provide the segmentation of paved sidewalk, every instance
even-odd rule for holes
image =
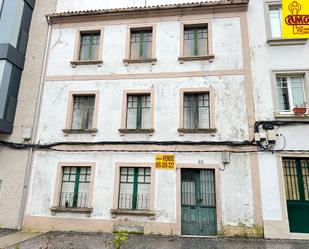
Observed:
[[[0,237],[0,249],[3,249],[13,245],[18,244],[22,242],[33,238],[43,234],[44,233],[37,233],[25,232],[19,231],[21,232],[17,232],[9,234],[5,236]]]
[[[229,239],[230,238],[225,239],[193,238],[173,237],[153,236],[133,236],[132,234],[123,249],[309,249],[309,241],[299,241],[277,240],[249,239],[235,239],[237,238]],[[113,248],[111,247],[106,247],[106,241],[110,241],[112,238],[112,234],[86,233],[65,233],[55,232],[51,234],[46,234],[26,241],[20,244],[20,249],[100,249]],[[17,249],[13,246],[7,249]]]

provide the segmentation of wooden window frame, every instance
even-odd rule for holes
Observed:
[[[207,88],[201,87],[203,88],[188,88],[180,89],[180,93],[179,114],[180,112],[179,119],[179,126],[178,131],[181,136],[185,133],[215,133],[217,130],[215,126],[215,99],[213,91],[211,88]],[[209,95],[209,129],[188,129],[184,128],[184,95],[188,93],[208,93]]]
[[[77,133],[75,134],[82,133],[86,133],[95,134],[97,131],[98,108],[99,103],[99,91],[70,91],[69,94],[68,101],[67,114],[65,128],[62,130],[65,136],[66,135],[73,133]],[[94,95],[95,99],[93,115],[92,122],[92,127],[89,129],[72,129],[73,113],[74,101],[74,97],[77,96],[88,96],[90,95]]]
[[[292,111],[292,109],[290,112],[286,112],[279,110],[279,104],[277,88],[277,84],[276,77],[279,76],[289,77],[294,76],[301,76],[303,77],[305,101],[307,104],[307,110],[309,107],[308,105],[309,101],[309,69],[296,69],[292,70],[271,70],[271,75],[272,91],[274,107],[274,117],[277,119],[309,119],[309,114],[308,109],[306,114],[302,115],[295,115]]]
[[[51,210],[52,214],[54,215],[58,212],[70,212],[85,213],[90,214],[93,210],[92,206],[93,200],[94,183],[95,175],[96,163],[92,162],[59,162],[57,167],[56,180],[52,205]],[[88,194],[88,203],[86,208],[71,208],[59,207],[60,199],[60,195],[62,186],[62,182],[63,170],[64,167],[90,167],[91,169],[90,181],[89,185]]]
[[[126,39],[126,44],[125,57],[123,60],[124,65],[127,66],[130,64],[135,63],[150,63],[153,65],[157,62],[156,55],[156,25],[154,24],[149,24],[145,25],[134,25],[128,26],[127,30]],[[132,31],[145,30],[149,30],[151,29],[152,31],[152,43],[151,54],[151,58],[141,59],[132,59],[131,56],[131,33]]]
[[[306,44],[306,43],[308,39],[299,38],[295,39],[281,38],[274,38],[272,37],[270,19],[270,8],[273,7],[281,7],[282,5],[282,1],[280,0],[266,0],[265,2],[264,0],[264,5],[265,23],[266,27],[267,43],[271,46],[290,45],[299,45]]]
[[[112,215],[113,218],[115,218],[119,215],[123,215],[144,216],[148,216],[151,220],[155,219],[155,193],[155,164],[153,163],[130,163],[125,162],[121,163],[116,163],[115,172],[114,186],[113,203],[112,209],[110,211]],[[118,199],[120,191],[120,170],[122,167],[127,168],[125,167],[132,168],[149,168],[151,169],[150,184],[150,201],[149,210],[129,209],[119,209],[118,206]]]
[[[122,134],[122,136],[127,133],[147,133],[150,135],[155,132],[154,127],[154,92],[153,88],[148,90],[125,90],[123,93],[122,113],[121,118],[121,127],[119,130],[121,136]],[[128,95],[150,95],[150,127],[147,129],[127,129],[127,100]]]
[[[75,43],[73,59],[70,63],[74,69],[77,65],[96,65],[101,66],[103,63],[103,44],[104,32],[103,28],[93,27],[89,27],[91,28],[78,28],[76,31]],[[100,33],[100,42],[98,54],[98,58],[94,60],[80,60],[81,44],[81,40],[82,34],[86,34],[89,33]]]
[[[186,22],[181,22],[180,25],[180,54],[178,58],[179,61],[182,65],[185,61],[206,60],[207,60],[212,63],[215,57],[213,50],[213,39],[212,22],[209,18],[208,20],[198,21],[192,22],[194,21]],[[207,48],[208,53],[207,55],[189,56],[185,56],[184,53],[184,35],[185,27],[200,27],[202,26],[207,26],[208,32],[208,40],[207,45],[208,43],[208,50]]]

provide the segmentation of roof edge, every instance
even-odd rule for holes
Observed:
[[[202,10],[204,13],[211,12],[217,12],[240,11],[246,11],[248,7],[249,0],[220,0],[215,2],[211,1],[198,2],[194,3],[175,4],[163,5],[152,6],[123,8],[111,9],[89,10],[81,11],[73,11],[49,14],[45,16],[53,23],[60,23],[70,21],[74,21],[73,18],[92,17],[97,17],[107,18],[113,16],[118,16],[122,19],[124,18],[128,18],[135,14],[139,14],[136,18],[144,17],[140,15],[142,11],[143,12],[148,14],[158,12],[181,11],[182,14],[187,14],[182,11]]]

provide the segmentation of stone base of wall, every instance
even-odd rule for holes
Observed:
[[[180,233],[177,229],[177,225],[172,223],[162,223],[153,221],[145,222],[138,222],[123,220],[107,220],[88,218],[81,219],[79,218],[64,218],[48,217],[30,216],[26,216],[24,219],[23,230],[26,230],[34,232],[41,231],[65,231],[88,232],[104,232],[108,233],[113,232],[116,226],[125,227],[143,227],[144,234],[174,235],[180,235]]]
[[[142,228],[144,234],[156,234],[169,236],[174,235],[181,236],[180,224],[176,223],[162,223],[154,221],[141,222],[125,220],[107,220],[88,218],[77,218],[49,217],[27,216],[24,219],[23,230],[27,230],[32,232],[47,231],[65,231],[88,232],[104,232],[108,233],[113,232],[116,228],[135,227]],[[243,225],[238,226],[223,226],[222,232],[218,232],[218,236],[227,237],[263,237],[263,230],[261,226],[256,226],[250,227]]]
[[[254,226],[250,227],[244,225],[241,225],[237,226],[223,226],[220,236],[227,237],[263,237],[263,227],[259,225]]]

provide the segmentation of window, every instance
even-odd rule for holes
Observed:
[[[100,33],[96,32],[97,33],[82,33],[81,36],[81,40],[80,55],[79,59],[82,61],[85,60],[97,60],[98,58],[99,49],[100,43]]]
[[[99,65],[103,63],[102,59],[103,41],[103,29],[83,28],[81,29],[77,29],[73,61],[70,62],[73,67],[75,67],[79,65],[98,64]]]
[[[62,180],[60,196],[59,201],[59,207],[70,208],[84,208],[88,206],[89,192],[89,187],[91,176],[91,167],[62,167]]]
[[[208,53],[208,29],[207,25],[205,26],[185,26],[184,29],[184,56],[200,56],[207,55]]]
[[[281,38],[282,34],[282,7],[277,5],[273,5],[275,6],[269,6],[269,15],[270,25],[271,37],[274,38]]]
[[[209,129],[210,125],[209,118],[209,93],[185,93],[184,96],[184,102],[183,106],[184,110],[184,128],[187,129]]]
[[[98,113],[99,91],[86,91],[84,92],[69,92],[67,115],[65,128],[63,130],[64,134],[67,135],[71,133],[97,133],[97,117]]]
[[[150,94],[144,95],[133,95],[129,94],[127,97],[127,118],[126,125],[127,129],[150,129]]]
[[[91,129],[93,125],[93,119],[95,100],[95,96],[93,95],[89,95],[79,96],[77,95],[73,97],[74,99],[73,110],[72,125],[72,129],[76,129],[83,130]]]
[[[120,167],[120,181],[118,203],[118,209],[149,210],[150,208],[150,196],[151,174],[151,167]]]
[[[299,45],[306,44],[307,40],[308,39],[290,39],[282,38],[282,20],[282,7],[282,1],[278,0],[265,0],[265,14],[266,26],[267,38],[267,42],[270,46],[287,45]]]
[[[131,30],[130,45],[130,59],[148,59],[152,57],[152,29],[147,29],[145,30]]]
[[[304,81],[304,77],[302,76],[296,76],[298,75],[291,76],[277,75],[276,78],[276,83],[278,99],[279,107],[280,111],[289,111],[293,109],[295,107],[300,107],[304,105],[306,101],[305,100]]]

